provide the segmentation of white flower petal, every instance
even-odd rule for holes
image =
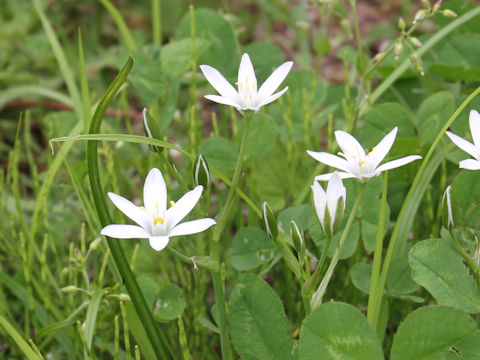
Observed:
[[[467,169],[470,170],[480,170],[480,161],[472,159],[468,159],[460,161],[459,166],[461,168]]]
[[[344,131],[338,130],[334,132],[337,142],[343,153],[347,158],[352,158],[357,161],[360,161],[364,159],[366,155],[362,145],[351,135]]]
[[[274,101],[284,94],[288,89],[288,86],[286,87],[280,91],[272,95],[265,99],[262,99],[259,104],[258,107],[259,108],[270,103]]]
[[[189,214],[192,209],[193,209],[200,198],[203,191],[203,187],[199,184],[195,189],[188,192],[181,198],[170,208],[168,210],[166,214],[166,219],[168,232],[170,233],[173,229],[185,216]]]
[[[110,192],[107,194],[116,207],[128,217],[139,225],[143,228],[148,228],[151,221],[151,216],[145,210],[138,207],[128,200],[114,193]]]
[[[446,133],[447,135],[458,147],[472,156],[477,159],[479,158],[479,150],[471,143],[467,141],[459,136],[447,131]]]
[[[340,176],[338,172],[334,172],[330,178],[328,182],[326,193],[327,198],[331,199],[335,199],[337,202],[340,197],[346,197],[346,189],[344,186]],[[331,213],[334,214],[334,212]]]
[[[293,62],[289,61],[279,66],[267,79],[262,85],[258,91],[257,96],[262,99],[265,98],[269,98],[285,79],[292,67]],[[281,96],[280,94],[277,98]]]
[[[369,159],[370,165],[372,169],[376,169],[380,163],[386,156],[392,147],[395,140],[398,129],[396,126],[392,131],[385,136],[372,150],[369,154]]]
[[[169,234],[171,236],[189,235],[201,232],[216,224],[215,220],[208,218],[204,218],[186,222],[178,225],[173,228]]]
[[[148,212],[158,214],[161,216],[165,213],[167,205],[167,193],[165,181],[161,172],[161,171],[156,168],[150,170],[145,181],[144,188],[143,196],[144,200],[144,205]]]
[[[150,234],[146,230],[139,226],[134,225],[112,224],[114,225],[109,225],[105,227],[101,230],[101,235],[109,236],[110,237],[120,239],[132,239],[149,238]]]
[[[236,102],[238,101],[239,96],[236,90],[225,78],[218,70],[208,65],[200,65],[200,68],[205,77],[215,90],[221,95],[226,98],[229,98]]]
[[[352,178],[357,178],[359,177],[355,175],[347,172],[337,172],[339,176],[343,181],[343,179]],[[317,181],[328,181],[330,178],[334,173],[326,173],[328,174],[324,174],[316,176],[315,179]]]
[[[318,218],[322,226],[323,227],[325,226],[324,221],[327,198],[326,200],[326,194],[324,190],[320,184],[316,181],[315,180],[312,186],[313,196],[313,197],[315,208],[317,215]]]
[[[149,237],[149,243],[152,248],[157,251],[163,250],[167,245],[169,241],[169,237],[167,236],[151,236],[153,237]]]
[[[205,98],[218,103],[232,106],[238,108],[240,108],[240,105],[230,98],[225,97],[216,95],[205,95]]]
[[[420,159],[423,157],[416,155],[411,155],[396,160],[390,161],[384,164],[383,164],[376,169],[377,174],[378,173],[395,168],[405,165],[409,163],[418,159]]]
[[[253,65],[248,54],[244,53],[241,60],[238,72],[238,83],[246,82],[245,81],[247,78],[249,82],[256,82],[256,78],[254,70]]]
[[[307,153],[316,160],[325,164],[329,166],[337,168],[346,172],[350,172],[350,164],[344,159],[338,156],[330,154],[331,153],[321,152],[315,152],[308,150],[307,149]]]
[[[469,117],[469,122],[470,130],[472,135],[473,141],[478,150],[479,146],[480,148],[480,114],[475,110],[471,110]]]

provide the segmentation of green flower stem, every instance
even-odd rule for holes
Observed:
[[[325,265],[326,256],[332,240],[332,237],[327,236],[327,240],[322,253],[320,259],[314,272],[310,278],[306,281],[302,287],[302,296],[307,296],[311,298],[313,289],[317,287],[317,284],[320,274],[323,273],[324,263]]]
[[[469,254],[466,253],[460,245],[453,231],[453,229],[449,229],[449,232],[451,236],[452,240],[454,246],[463,258],[466,263],[467,264],[474,275],[477,285],[480,289],[479,267]]]
[[[361,202],[365,188],[366,183],[362,183],[356,200],[349,216],[347,223],[340,239],[338,245],[332,258],[325,274],[317,290],[313,295],[310,303],[313,310],[320,305],[322,301],[323,296],[337,264],[339,260],[341,250],[346,239],[358,211],[359,206]]]
[[[246,122],[241,142],[238,156],[235,168],[231,186],[228,193],[227,198],[221,212],[218,217],[211,243],[211,257],[221,263],[219,241],[224,228],[228,219],[229,214],[233,204],[234,196],[240,177],[245,149],[245,147],[251,120],[253,116],[253,112],[246,112],[244,118]],[[220,337],[222,358],[228,360],[232,359],[232,354],[229,339],[225,303],[224,287],[220,271],[212,271],[212,278],[214,287],[215,301],[217,306],[219,319]]]
[[[165,359],[170,358],[165,349],[168,348],[166,341],[161,335],[154,321],[146,302],[126,259],[122,248],[118,240],[106,237],[108,245],[136,311],[142,323],[149,338],[151,344],[158,358]],[[97,146],[97,141],[89,141],[87,147],[87,163],[91,189],[94,201],[102,227],[111,224],[111,218],[105,200],[101,185],[98,165]],[[98,133],[107,108],[109,104],[127,77],[133,65],[133,60],[130,56],[128,61],[109,87],[100,101],[91,122],[89,133],[92,134]]]
[[[414,179],[411,187],[406,197],[401,209],[391,236],[378,284],[377,291],[378,297],[383,296],[383,291],[385,286],[390,264],[394,253],[398,253],[403,254],[403,250],[407,236],[403,236],[406,231],[409,231],[410,224],[404,222],[404,220],[407,216],[407,210],[412,211],[408,206],[412,197],[424,173],[424,171],[437,146],[445,132],[453,123],[466,106],[480,93],[480,86],[475,91],[470,94],[467,98],[457,109],[445,124],[432,144],[419,169]],[[380,310],[380,306],[377,306],[373,309],[374,313],[371,318],[377,320],[376,322],[372,324],[374,328],[376,328]],[[381,304],[381,299],[378,299],[378,304]]]
[[[169,158],[168,157],[168,151],[161,151],[163,152],[159,153],[160,157],[164,162],[167,168],[170,173],[175,179],[184,192],[186,192],[189,190],[179,173],[178,173],[176,169],[171,163]]]
[[[218,242],[228,219],[228,215],[232,206],[234,196],[239,180],[242,168],[243,158],[245,150],[246,138],[247,140],[251,120],[254,114],[250,111],[246,111],[244,117],[246,123],[245,126],[241,141],[240,148],[235,168],[231,186],[222,210],[218,217],[217,225],[215,227],[215,231],[213,237],[213,241]]]
[[[381,202],[380,210],[379,214],[376,239],[373,262],[370,289],[368,301],[367,319],[372,325],[377,323],[377,319],[372,316],[378,316],[379,311],[374,311],[375,307],[380,307],[382,298],[383,290],[382,288],[380,294],[377,286],[379,280],[381,268],[385,222],[387,201],[388,179],[388,172],[385,172],[384,177]]]

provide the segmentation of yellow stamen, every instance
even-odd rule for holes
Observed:
[[[367,162],[363,161],[360,161],[359,164],[359,166],[361,166]]]
[[[146,210],[147,209],[143,206],[138,207],[142,210]]]
[[[346,158],[346,155],[342,152],[338,152],[337,154],[345,158]]]
[[[174,201],[170,201],[170,205],[172,208],[175,204],[175,202]]]
[[[164,223],[164,219],[158,217],[154,217],[154,223],[155,225],[159,224],[163,224]]]

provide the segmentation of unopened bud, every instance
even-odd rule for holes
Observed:
[[[382,60],[384,58],[385,54],[386,53],[381,52],[379,53],[378,53],[374,56],[373,60],[374,62],[378,62]]]
[[[196,159],[194,163],[193,172],[193,176],[195,185],[201,185],[206,190],[204,191],[208,191],[210,187],[210,174],[208,165],[206,161],[203,156],[199,154]]]
[[[434,4],[432,11],[432,15],[436,14],[440,8],[441,6],[441,1],[438,1],[438,2]]]
[[[444,9],[446,10],[442,10],[441,13],[446,17],[451,18],[455,18],[459,16],[453,11],[449,9]]]
[[[414,45],[418,47],[420,47],[422,44],[418,38],[414,37],[410,37],[408,38],[410,42]]]
[[[59,290],[66,293],[73,293],[79,291],[77,290],[81,290],[79,288],[73,285],[69,285],[69,286],[64,287]]]
[[[422,76],[424,75],[423,66],[420,58],[416,52],[412,52],[410,55],[410,59],[412,64],[415,68]]]
[[[276,218],[274,213],[270,206],[269,206],[267,202],[264,202],[262,206],[262,215],[263,221],[265,228],[265,230],[269,238],[275,241],[278,235],[278,230]]]
[[[397,42],[394,47],[394,53],[395,59],[398,59],[401,54],[403,50],[403,44],[401,42]]]
[[[302,231],[300,230],[295,221],[292,220],[290,224],[290,235],[292,239],[295,249],[296,250],[300,260],[302,260],[304,255],[305,251],[304,239]]]
[[[415,24],[420,21],[422,21],[426,17],[428,12],[426,10],[422,9],[418,11],[417,12],[414,18],[413,23],[414,24]]]
[[[398,25],[399,29],[403,32],[406,26],[404,19],[401,16],[398,21]]]
[[[431,7],[430,1],[426,0],[422,0],[422,4],[425,9],[430,9]]]
[[[442,200],[442,214],[443,226],[449,230],[454,228],[455,227],[454,216],[454,202],[453,197],[451,191],[451,185],[446,188]]]
[[[101,237],[97,237],[91,242],[89,246],[89,250],[94,251],[99,247],[102,240]]]
[[[115,299],[119,301],[126,302],[130,302],[131,300],[130,296],[127,294],[122,293],[120,294],[113,294],[109,295],[109,297]]]
[[[148,137],[153,139],[162,140],[162,138],[160,130],[156,122],[153,118],[149,111],[145,108],[143,110],[143,123],[145,132]],[[159,152],[163,151],[163,147],[153,146],[154,145],[149,145],[150,150],[155,152]]]

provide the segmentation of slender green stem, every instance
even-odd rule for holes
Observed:
[[[329,283],[339,259],[341,250],[350,230],[357,213],[365,188],[366,183],[362,183],[360,189],[344,230],[340,239],[338,245],[332,258],[325,274],[318,288],[313,295],[310,303],[313,310],[320,305],[322,301],[323,296]]]
[[[228,219],[228,215],[230,211],[236,189],[237,188],[242,168],[243,158],[245,150],[246,138],[247,140],[251,120],[254,114],[249,111],[245,113],[244,119],[246,123],[245,124],[244,131],[243,133],[238,156],[232,180],[232,184],[229,190],[222,212],[219,214],[217,223],[213,237],[213,241],[219,241],[221,235]]]
[[[244,120],[246,121],[235,168],[231,186],[224,206],[219,216],[213,237],[211,243],[211,257],[221,263],[220,252],[220,247],[219,240],[228,219],[228,215],[232,207],[235,193],[240,177],[245,149],[246,141],[248,134],[250,123],[253,113],[246,111]],[[214,287],[215,301],[217,306],[219,319],[220,337],[222,358],[228,360],[232,359],[232,354],[229,340],[227,319],[226,314],[224,288],[220,271],[212,271],[212,278]]]
[[[156,44],[161,44],[162,40],[161,16],[161,0],[152,0],[152,22],[153,42]]]
[[[328,250],[332,241],[332,237],[327,236],[327,240],[324,247],[321,257],[314,272],[310,278],[306,281],[302,287],[302,296],[309,296],[311,299],[313,289],[316,288],[319,277],[323,272],[323,270]]]
[[[361,58],[363,54],[359,26],[358,18],[356,10],[356,0],[349,0],[350,5],[352,9],[352,13],[354,22],[354,27],[355,35],[357,46],[358,57]]]
[[[120,13],[112,3],[108,0],[99,0],[102,4],[111,15],[113,18],[126,46],[129,51],[137,51],[137,46],[129,29],[125,21]]]
[[[388,172],[385,172],[382,193],[381,203],[378,221],[376,240],[372,270],[369,296],[368,301],[367,319],[372,325],[377,323],[377,319],[373,318],[374,314],[378,316],[379,312],[374,310],[377,306],[381,307],[381,302],[383,290],[382,288],[379,295],[377,286],[380,275],[382,259],[383,245],[386,212],[388,181]]]
[[[424,173],[424,171],[437,146],[445,132],[453,123],[466,106],[480,93],[480,86],[475,91],[470,94],[467,98],[457,109],[445,124],[437,136],[424,159],[414,179],[411,187],[402,206],[390,239],[377,288],[377,293],[383,293],[390,264],[394,253],[403,253],[403,248],[407,238],[405,234],[409,231],[410,225],[403,220],[407,217],[407,210],[409,207],[410,200]],[[379,305],[373,310],[378,314],[372,314],[372,319],[378,319]],[[378,303],[381,303],[381,299],[378,299]],[[374,328],[376,328],[376,324],[374,324]]]
[[[166,352],[166,340],[162,337],[155,323],[141,291],[131,270],[122,248],[118,240],[107,237],[107,242],[113,257],[123,280],[123,282],[131,298],[136,311],[143,325],[156,354],[160,358],[165,359],[169,358]],[[106,205],[99,174],[97,141],[89,141],[87,147],[87,164],[90,183],[93,199],[102,225],[105,226],[111,223],[110,215]],[[105,93],[99,103],[91,122],[89,133],[93,134],[98,132],[106,110],[109,104],[127,77],[133,65],[133,60],[130,56],[127,63],[114,80]]]
[[[460,245],[453,231],[453,229],[449,229],[449,232],[451,236],[452,240],[454,246],[463,258],[464,260],[467,264],[474,275],[477,284],[480,288],[479,267],[469,254],[467,254]]]

